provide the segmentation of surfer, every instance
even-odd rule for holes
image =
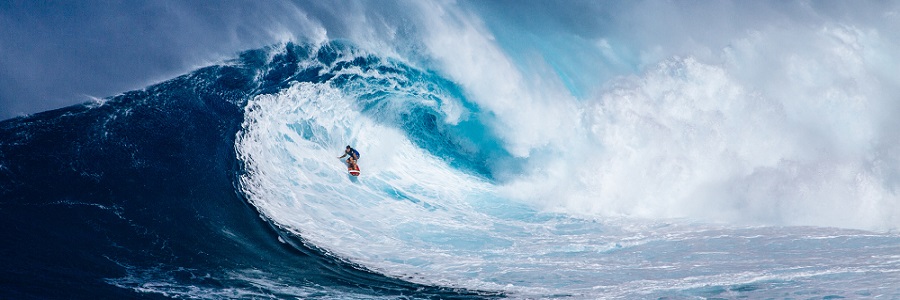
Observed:
[[[358,169],[357,162],[359,158],[359,152],[348,145],[345,150],[345,152],[342,156],[338,157],[341,158],[349,156],[347,159],[347,163],[351,168],[359,170]]]

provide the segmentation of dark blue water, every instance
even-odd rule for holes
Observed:
[[[207,67],[139,91],[128,92],[99,103],[87,103],[0,122],[0,260],[0,299],[42,299],[61,298],[94,299],[152,298],[349,298],[473,298],[496,297],[496,293],[420,285],[380,275],[330,255],[269,223],[236,190],[236,180],[242,171],[242,163],[235,158],[234,140],[243,120],[244,104],[255,95],[274,92],[295,81],[320,82],[333,78],[333,72],[322,73],[320,67],[300,68],[297,60],[313,57],[329,66],[343,48],[339,45],[317,49],[289,43],[281,55],[267,60],[268,49],[249,51],[225,65]],[[470,153],[460,164],[471,165],[482,156]],[[421,122],[424,117],[407,115],[400,122]],[[364,66],[371,64],[363,57],[349,63]],[[426,141],[442,134],[437,130],[430,130],[435,134],[417,138]],[[434,126],[425,116],[423,126]],[[435,151],[451,151],[437,146]]]

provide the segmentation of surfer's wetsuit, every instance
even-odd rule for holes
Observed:
[[[353,148],[350,148],[345,151],[345,155],[348,155],[356,161],[360,160],[359,159],[359,152]]]
[[[339,158],[342,158],[346,156],[349,156],[348,161],[349,164],[350,162],[351,158],[354,163],[359,160],[359,152],[353,148],[352,149],[349,145],[347,147],[344,154]]]
[[[342,158],[349,155],[349,158],[347,159],[347,163],[350,168],[358,171],[359,169],[357,162],[359,158],[359,152],[349,146],[346,147],[345,153],[340,157]]]

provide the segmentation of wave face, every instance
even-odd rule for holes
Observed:
[[[0,237],[14,245],[1,248],[0,295],[16,298],[48,298],[78,295],[88,298],[568,298],[649,298],[900,297],[900,238],[898,234],[900,163],[896,94],[900,86],[898,48],[896,8],[869,8],[861,15],[836,16],[833,10],[783,4],[778,8],[801,17],[787,18],[747,3],[736,16],[727,5],[669,7],[661,3],[544,5],[419,2],[333,8],[311,4],[298,10],[351,17],[306,22],[299,39],[241,53],[238,57],[147,88],[99,101],[0,122]],[[347,144],[361,151],[361,177],[351,177],[338,157]],[[588,23],[554,22],[561,15]],[[694,16],[718,14],[720,18],[693,20]],[[867,20],[875,10],[888,12]]]
[[[289,77],[256,78],[259,70],[277,69],[276,62],[263,68],[255,58],[261,51],[251,51],[232,63],[204,68],[143,90],[131,92],[99,102],[85,104],[0,122],[0,192],[4,247],[0,260],[5,269],[0,274],[3,298],[193,298],[216,299],[241,298],[394,298],[412,294],[425,298],[483,298],[496,296],[497,292],[472,292],[411,283],[372,272],[355,263],[328,255],[299,236],[278,229],[261,217],[235,186],[243,167],[235,155],[235,139],[244,119],[244,107],[249,97],[264,90],[279,90]]]

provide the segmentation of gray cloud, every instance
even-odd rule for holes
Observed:
[[[137,88],[178,75],[205,64],[233,56],[239,51],[277,42],[280,29],[302,31],[311,25],[291,3],[272,1],[226,1],[222,2],[190,1],[12,1],[0,3],[0,119],[47,110],[87,101],[89,96],[104,97]]]

